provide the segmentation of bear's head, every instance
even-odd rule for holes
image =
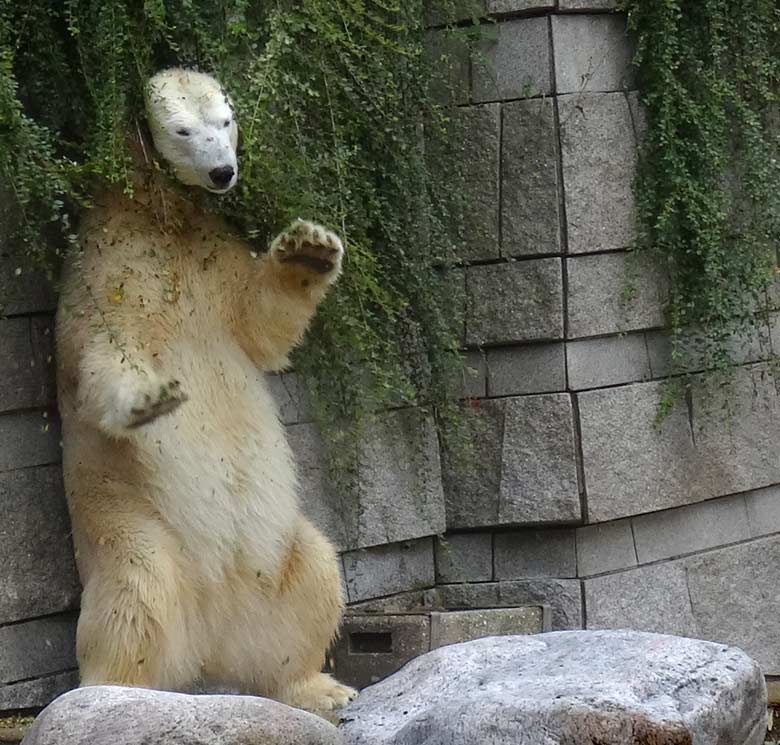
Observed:
[[[149,80],[146,93],[146,110],[148,123],[156,150],[173,168],[178,179],[185,184],[201,187],[213,192],[224,193],[235,185],[238,173],[237,156],[238,130],[230,100],[218,81],[206,74],[178,68],[160,71]]]

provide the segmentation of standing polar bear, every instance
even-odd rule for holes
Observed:
[[[133,197],[115,188],[99,197],[83,222],[79,250],[69,259],[57,319],[59,401],[63,421],[64,475],[83,594],[77,641],[82,684],[120,684],[182,690],[199,681],[272,697],[301,708],[321,711],[343,706],[355,693],[320,671],[344,607],[335,550],[300,512],[292,455],[261,372],[285,367],[290,349],[299,342],[317,306],[339,274],[343,250],[338,236],[313,223],[298,221],[273,241],[268,252],[258,258],[216,216],[204,214],[147,162],[150,148],[139,134]],[[147,115],[154,146],[182,183],[224,193],[236,183],[237,126],[228,99],[213,77],[174,68],[155,75],[148,84]]]

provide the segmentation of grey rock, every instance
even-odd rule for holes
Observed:
[[[44,466],[0,473],[0,564],[3,568],[0,584],[0,622],[7,623],[31,617],[55,613],[73,608],[78,600],[80,588],[73,557],[70,522],[63,492],[60,466]]]
[[[358,465],[360,498],[358,521],[358,544],[363,547],[400,541],[440,533],[445,530],[445,511],[438,438],[432,417],[424,411],[409,409],[384,414],[369,426],[360,448]]]
[[[641,631],[668,633],[683,636],[699,637],[698,624],[691,605],[685,567],[680,561],[642,567],[622,572],[584,580],[585,603],[587,610],[587,629],[630,628]]]
[[[277,374],[266,374],[265,379],[278,408],[280,421],[285,425],[311,421],[311,415],[307,401],[305,388],[296,372]]]
[[[691,604],[697,623],[695,636],[738,645],[759,662],[766,675],[780,675],[780,644],[777,633],[777,620],[780,615],[780,598],[774,589],[780,564],[780,537],[774,536],[690,557],[681,561],[685,569]]]
[[[484,352],[477,350],[471,350],[465,353],[463,376],[463,381],[461,391],[461,396],[465,398],[481,398],[486,395],[487,375],[487,366]]]
[[[57,463],[61,460],[60,437],[60,423],[59,418],[54,410],[39,412],[19,412],[0,415],[0,442],[4,444],[0,450],[0,471]]]
[[[745,498],[741,495],[734,495],[701,503],[639,516],[632,519],[637,555],[639,563],[648,563],[662,559],[688,554],[748,539],[750,535]]]
[[[64,693],[77,687],[79,683],[79,675],[77,670],[72,670],[11,684],[0,686],[0,710],[7,711],[30,709],[39,709],[46,706],[56,698]]]
[[[429,538],[349,552],[343,555],[345,576],[349,601],[355,602],[385,595],[433,586],[435,583],[432,539]]]
[[[562,201],[559,172],[554,104],[552,99],[542,98],[532,100],[508,103],[503,105],[503,131],[501,208],[502,214],[502,254],[506,256],[518,256],[561,253],[560,205]]]
[[[461,611],[431,612],[430,617],[430,648],[435,649],[442,646],[464,642],[487,637],[516,635],[521,634],[536,634],[545,631],[545,609],[539,605],[519,608],[487,609]]]
[[[733,410],[741,412],[740,416],[724,417],[721,410],[723,392],[714,392],[693,379],[690,412],[683,401],[658,424],[656,418],[663,391],[663,383],[644,383],[609,389],[585,392],[578,395],[585,480],[587,486],[590,521],[598,522],[690,504],[725,495],[757,489],[780,481],[780,463],[773,443],[780,439],[780,401],[776,388],[763,365],[738,369],[727,392]]]
[[[638,565],[632,529],[630,520],[626,519],[602,524],[584,526],[576,530],[578,576],[588,576],[621,569],[629,568]]]
[[[746,506],[751,537],[757,537],[767,535],[771,533],[780,532],[780,486],[776,485],[745,494]]]
[[[447,451],[444,470],[448,528],[463,528],[530,523],[572,521],[580,518],[580,506],[571,402],[568,394],[550,394],[490,400],[482,402],[476,415],[471,420],[475,453],[469,459],[458,461]]]
[[[21,409],[41,407],[53,405],[55,397],[55,388],[53,356],[53,338],[50,319],[28,318],[0,319],[0,378],[4,382],[0,389],[0,412]]]
[[[325,447],[320,434],[315,425],[303,423],[286,427],[287,438],[293,453],[298,474],[303,512],[329,539],[341,551],[357,546],[357,530],[356,517],[358,510],[358,497],[348,489],[334,489],[331,483]]]
[[[271,700],[247,696],[212,695],[198,696],[136,688],[93,686],[72,691],[60,697],[42,712],[23,741],[25,745],[163,745],[210,745],[214,743],[251,743],[255,745],[341,745],[343,740],[334,726],[314,715]]]
[[[610,386],[649,379],[651,375],[649,356],[644,334],[632,334],[628,335],[570,342],[566,343],[567,366],[569,386],[574,390],[578,390]]]
[[[759,666],[738,649],[694,640],[624,631],[604,632],[582,631],[482,639],[437,649],[415,660],[393,676],[368,689],[342,712],[341,732],[351,745],[394,745],[468,743],[549,743],[622,745],[632,741],[702,745],[710,745],[715,742],[758,745],[757,733],[766,723],[766,688]]]
[[[331,481],[324,443],[315,426],[306,423],[287,427],[288,437],[296,459],[300,480],[304,511],[341,550],[349,550],[421,537],[443,532],[446,525],[438,439],[432,417],[421,410],[406,409],[383,414],[367,426],[355,456],[357,485],[335,484]]]
[[[536,605],[549,607],[551,611],[551,628],[555,630],[580,629],[583,625],[581,584],[579,580],[555,579],[529,579],[529,580],[441,585],[437,588],[439,596],[444,607],[454,609],[530,606]]]
[[[56,673],[76,667],[75,646],[76,618],[72,613],[7,625],[0,628],[0,683],[7,684]]]
[[[616,0],[558,0],[558,6],[560,10],[610,10],[615,9],[621,4]]]
[[[565,391],[566,387],[566,363],[563,343],[541,343],[503,348],[492,348],[487,351],[487,388],[489,396],[502,396]]]
[[[634,86],[634,77],[631,62],[634,52],[632,40],[626,33],[626,17],[622,15],[556,15],[552,17],[552,30],[555,55],[555,69],[557,92],[561,94],[591,92],[608,92],[628,90]]]
[[[577,561],[574,530],[566,528],[539,528],[495,534],[495,579],[500,580],[540,577],[571,578],[577,576]]]
[[[466,323],[466,344],[476,346],[487,344],[527,341],[561,339],[563,334],[563,320],[561,260],[556,258],[543,259],[492,265],[471,267],[466,270],[466,290],[467,300]]]
[[[467,103],[469,98],[470,74],[469,47],[466,41],[448,29],[428,30],[425,35],[425,54],[433,70],[437,71],[438,77],[432,81],[430,95],[433,100],[444,105],[462,104]]]
[[[476,103],[509,99],[528,98],[550,95],[553,91],[552,84],[549,21],[546,17],[513,20],[500,23],[484,34],[472,59],[472,99]]]
[[[500,107],[499,103],[455,109],[451,115],[449,146],[454,151],[445,157],[457,159],[465,177],[463,204],[465,212],[463,216],[463,233],[454,237],[457,248],[457,254],[461,259],[469,261],[497,258],[499,254],[499,191]]]
[[[443,538],[437,539],[435,547],[437,582],[445,583],[489,581],[493,579],[493,535],[489,533],[465,533],[463,534],[450,534]]]
[[[580,256],[567,258],[568,292],[567,303],[568,337],[572,339],[583,337],[611,334],[661,327],[665,322],[665,313],[669,296],[669,285],[668,278],[651,256],[641,253],[610,253],[591,256]]]
[[[637,143],[629,101],[624,93],[586,93],[563,95],[558,98],[563,176],[565,189],[568,244],[569,252],[575,254],[629,248],[634,244],[636,215],[633,187],[637,158]]]

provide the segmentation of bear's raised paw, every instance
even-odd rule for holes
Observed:
[[[340,270],[344,249],[341,241],[336,234],[313,222],[297,220],[276,238],[271,245],[270,252],[277,257],[280,262],[299,266],[319,275],[335,277]]]
[[[152,387],[147,391],[139,395],[135,405],[130,408],[129,420],[127,424],[127,428],[136,428],[148,423],[160,416],[170,413],[189,398],[182,390],[179,380],[171,380]]]

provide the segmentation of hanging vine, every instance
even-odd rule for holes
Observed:
[[[309,390],[316,417],[330,442],[355,441],[355,424],[387,406],[431,404],[443,420],[450,417],[462,371],[458,334],[452,323],[462,299],[449,273],[460,212],[458,200],[463,176],[449,148],[448,106],[435,104],[430,91],[447,89],[450,61],[445,53],[426,54],[422,0],[278,0],[68,0],[64,2],[0,0],[0,181],[18,204],[18,238],[36,260],[55,260],[75,237],[77,213],[88,206],[88,195],[105,182],[129,185],[128,134],[142,115],[144,83],[153,72],[168,65],[190,66],[214,73],[230,93],[236,107],[241,134],[241,180],[227,197],[207,199],[210,208],[224,213],[261,251],[278,231],[298,215],[336,228],[346,241],[348,252],[345,275],[318,315],[304,350],[293,362]]]
[[[771,356],[770,311],[778,302],[769,292],[778,264],[780,219],[780,7],[776,1],[685,0],[628,0],[624,5],[638,41],[636,63],[640,92],[647,111],[648,125],[636,188],[639,211],[640,246],[658,254],[671,282],[670,312],[673,372],[708,369],[714,381],[724,381],[739,359],[741,347],[758,342]],[[687,379],[683,374],[669,390],[667,409]]]

